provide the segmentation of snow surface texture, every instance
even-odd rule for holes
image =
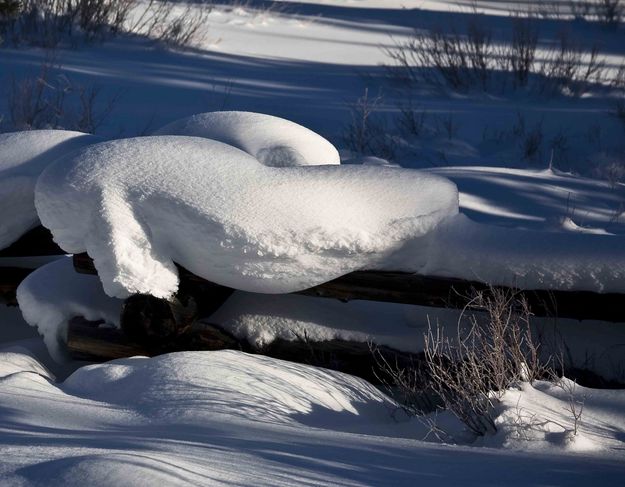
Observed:
[[[0,249],[8,246],[29,230],[37,225],[39,220],[34,205],[34,189],[37,178],[46,166],[59,157],[77,149],[96,142],[101,139],[93,136],[78,132],[58,130],[37,130],[0,134]]]
[[[316,133],[296,123],[266,114],[235,111],[225,111],[197,114],[181,120],[175,121],[156,131],[154,135],[182,135],[203,137],[219,141],[238,148],[253,156],[266,166],[278,167],[340,164],[339,153],[331,143]]]
[[[552,232],[525,230],[478,223],[463,214],[459,214],[441,223],[433,232],[423,237],[406,243],[404,248],[386,262],[390,269],[412,270],[421,274],[474,280],[495,285],[502,285],[530,289],[580,290],[600,292],[625,292],[625,237],[612,235],[598,235],[585,232]]]
[[[499,285],[516,286],[531,289],[585,290],[599,292],[625,292],[625,221],[619,213],[625,200],[625,187],[611,185],[606,182],[550,170],[538,170],[464,166],[430,169],[432,173],[447,177],[457,185],[459,192],[460,215],[446,221],[423,239],[411,242],[387,264],[399,269],[408,269],[422,274],[457,277]]]
[[[623,391],[577,390],[586,397],[584,420],[577,438],[565,433],[571,426],[566,412],[567,398],[555,388],[543,383],[505,395],[497,417],[499,432],[488,444],[513,447],[516,451],[441,445],[419,441],[428,431],[418,422],[398,415],[394,403],[369,384],[357,378],[309,366],[231,351],[174,353],[151,359],[137,357],[83,367],[63,382],[55,382],[49,373],[29,357],[0,352],[0,445],[2,452],[0,475],[3,485],[69,487],[89,485],[151,486],[156,485],[362,486],[379,485],[413,486],[417,484],[481,486],[488,485],[622,485],[623,452],[618,441],[624,408]],[[528,420],[523,424],[517,420],[517,413]]]
[[[177,290],[178,278],[174,262],[211,281],[235,288],[254,292],[281,293],[305,289],[384,260],[404,242],[426,234],[459,209],[456,185],[443,178],[416,171],[382,167],[328,166],[273,168],[264,166],[249,154],[217,141],[195,137],[157,136],[112,141],[98,144],[58,161],[41,175],[36,188],[36,205],[42,223],[51,230],[57,243],[70,254],[86,251],[93,257],[106,294],[122,298],[137,292],[166,298]]]
[[[57,362],[66,361],[65,351],[60,345],[66,343],[67,323],[73,317],[80,316],[92,321],[102,321],[108,325],[119,326],[122,301],[104,295],[100,282],[96,276],[84,275],[75,272],[70,257],[64,257],[42,267],[30,274],[20,285],[17,290],[17,299],[25,321],[37,329],[42,336],[50,354]]]

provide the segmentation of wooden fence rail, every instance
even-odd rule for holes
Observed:
[[[460,309],[466,306],[471,296],[477,291],[491,289],[489,285],[480,282],[449,278],[426,276],[402,272],[372,271],[356,271],[328,282],[293,294],[339,299],[343,301],[358,300],[366,300],[417,305],[441,308],[453,308]],[[586,291],[536,290],[521,290],[500,286],[495,288],[508,292],[513,292],[526,299],[534,316],[568,318],[579,320],[597,320],[625,323],[625,294],[611,293],[598,293]],[[202,286],[213,291],[229,289],[201,278],[183,268],[179,267],[181,286],[185,287]],[[86,254],[75,254],[74,259],[74,267],[79,273],[97,274],[92,259]]]

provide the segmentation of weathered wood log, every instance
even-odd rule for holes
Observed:
[[[40,225],[29,231],[8,247],[0,250],[0,257],[21,257],[40,256],[61,255],[66,254],[53,240],[50,230]]]
[[[103,326],[101,321],[95,322],[86,320],[82,317],[76,316],[68,321],[67,349],[72,358],[79,360],[102,361],[128,357],[138,355],[153,356],[176,351],[238,349],[242,349],[246,344],[235,339],[229,334],[216,325],[197,322],[191,327],[179,332],[177,339],[171,341],[166,344],[161,343],[157,346],[148,341],[136,341],[132,339],[122,330],[107,326]]]
[[[191,326],[179,332],[176,338],[165,345],[156,346],[148,341],[134,342],[121,330],[103,326],[98,322],[89,322],[80,317],[75,317],[68,322],[67,351],[75,359],[99,362],[138,355],[152,356],[177,351],[231,349],[260,354],[279,359],[323,367],[359,376],[373,383],[378,383],[384,379],[378,363],[382,359],[401,368],[414,367],[422,363],[422,354],[414,354],[398,351],[385,346],[375,347],[375,354],[371,344],[337,339],[326,341],[295,340],[291,341],[279,339],[262,348],[252,347],[247,341],[237,339],[215,324],[196,322]]]
[[[171,301],[160,299],[147,295],[133,295],[123,304],[120,320],[122,330],[128,339],[141,344],[150,355],[155,355],[180,350],[194,350],[249,349],[246,343],[236,339],[216,325],[206,325],[198,320],[199,316],[206,316],[211,313],[200,315],[194,297],[185,294],[183,301],[175,298]],[[217,307],[226,300],[229,293],[217,296],[209,294],[205,295],[205,301],[211,302]],[[208,310],[215,310],[211,306]]]
[[[143,345],[133,342],[119,329],[102,326],[102,321],[88,321],[79,315],[69,320],[68,325],[67,348],[70,355],[76,360],[82,360],[98,362],[140,355],[148,355]]]
[[[387,346],[379,345],[372,343],[335,339],[324,341],[315,341],[304,339],[289,340],[277,339],[261,349],[254,350],[254,352],[278,359],[306,364],[335,370],[360,377],[374,384],[387,383],[391,382],[381,364],[385,362],[390,364],[398,370],[409,370],[414,371],[418,368],[424,369],[424,355],[400,351]]]
[[[370,271],[357,271],[295,294],[338,299],[343,301],[358,300],[367,300],[418,305],[430,307],[460,309],[465,307],[476,291],[487,290],[492,287],[485,283],[451,278],[424,276],[402,272]],[[585,291],[535,290],[521,290],[495,285],[496,290],[518,294],[519,298],[525,298],[534,316],[569,318],[580,320],[599,320],[613,322],[625,322],[625,295],[616,293],[598,293]],[[219,292],[224,293],[229,289],[201,278],[179,266],[181,288],[190,289],[202,285],[205,292],[197,292],[196,297]],[[97,274],[91,258],[85,254],[76,254],[74,258],[74,267],[79,273]]]
[[[218,326],[208,323],[198,323],[188,331],[186,340],[170,345],[167,350],[156,351],[141,343],[134,342],[127,337],[122,330],[102,326],[101,322],[90,322],[81,317],[75,317],[68,322],[67,349],[73,359],[100,362],[134,356],[153,356],[174,351],[234,349],[298,363],[303,363],[339,371],[363,378],[374,384],[393,384],[393,379],[384,363],[394,371],[410,371],[413,379],[427,380],[428,371],[423,354],[414,354],[403,352],[384,346],[379,347],[371,344],[337,339],[321,342],[302,339],[291,341],[279,339],[264,348],[253,348],[245,340],[237,340]],[[573,367],[566,369],[566,376],[574,380],[585,387],[622,389],[625,384],[614,380],[606,380],[591,370]]]
[[[8,306],[17,306],[16,293],[17,288],[24,278],[33,271],[33,269],[14,267],[0,267],[0,304],[4,304]]]

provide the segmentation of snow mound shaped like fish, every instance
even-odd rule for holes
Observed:
[[[355,270],[375,266],[403,245],[405,240],[424,235],[445,218],[458,212],[457,186],[445,178],[416,171],[395,168],[346,166],[270,167],[259,164],[255,158],[237,148],[209,139],[179,136],[156,136],[111,141],[93,145],[53,164],[39,177],[35,201],[42,223],[51,230],[57,243],[69,253],[88,252],[93,258],[107,295],[122,298],[137,292],[165,298],[177,291],[178,277],[174,262],[202,277],[223,285],[252,292],[285,293],[309,288]]]

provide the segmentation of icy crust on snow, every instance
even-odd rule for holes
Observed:
[[[238,148],[257,158],[264,165],[277,167],[340,164],[340,157],[336,148],[327,140],[309,129],[290,121],[277,117],[259,113],[235,111],[224,111],[198,114],[171,123],[156,131],[154,135],[181,135],[202,137],[220,141]]]
[[[265,166],[243,151],[216,141],[196,137],[160,136],[111,141],[91,146],[50,166],[40,177],[36,191],[36,204],[42,223],[51,230],[57,243],[70,254],[86,251],[93,257],[106,294],[122,298],[134,293],[145,293],[166,298],[177,290],[178,278],[174,262],[213,282],[243,290],[268,293],[284,293],[308,288],[355,270],[376,265],[400,247],[405,240],[425,235],[444,219],[458,212],[456,185],[443,178],[416,171],[382,167],[328,166],[274,168]]]
[[[532,289],[584,290],[603,293],[612,292],[625,292],[625,237],[618,235],[603,235],[584,233],[559,233],[508,228],[474,222],[463,214],[459,214],[444,222],[426,237],[411,242],[387,264],[393,267],[417,272],[422,274],[460,278],[493,284]]]
[[[44,168],[57,158],[74,150],[101,140],[93,136],[78,132],[58,130],[34,130],[28,131],[0,134],[0,249],[8,246],[37,224],[39,220],[34,205],[34,189],[37,178]]]
[[[20,284],[16,292],[18,303],[25,321],[31,326],[36,327],[43,339],[50,354],[57,362],[64,362],[66,358],[63,345],[66,341],[68,320],[79,315],[91,321],[102,321],[106,324],[118,327],[122,301],[107,296],[103,293],[101,284],[97,277],[76,273],[70,257],[64,257],[37,269]]]

